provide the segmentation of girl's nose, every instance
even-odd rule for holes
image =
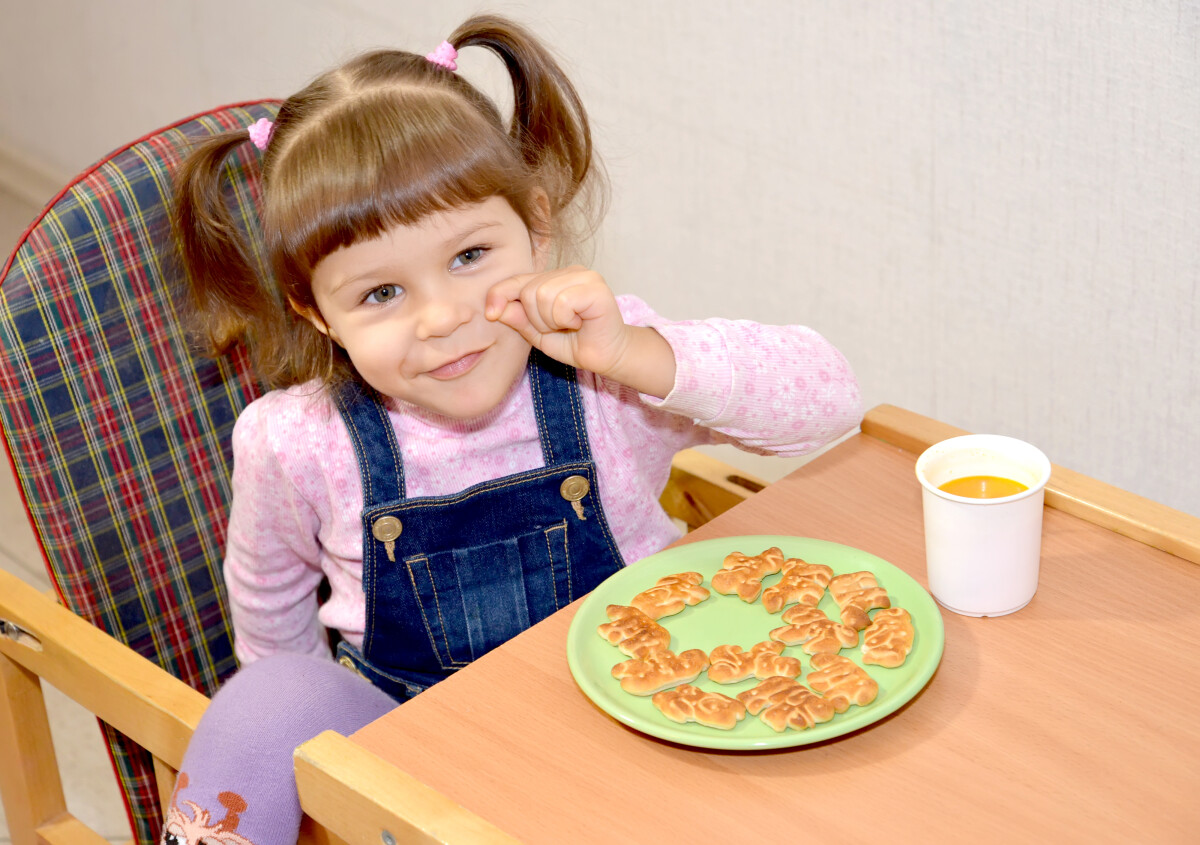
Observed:
[[[453,296],[439,296],[431,298],[424,303],[419,313],[416,332],[418,339],[425,340],[435,337],[447,337],[471,319],[473,310],[470,304]]]

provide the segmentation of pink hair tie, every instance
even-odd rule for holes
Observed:
[[[248,128],[249,137],[253,144],[261,151],[265,151],[271,136],[274,126],[273,122],[266,118],[261,118]]]
[[[458,53],[449,41],[443,41],[435,50],[425,56],[427,60],[450,71],[457,71],[456,59]]]

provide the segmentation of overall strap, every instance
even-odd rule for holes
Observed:
[[[398,501],[405,499],[405,485],[401,453],[386,406],[374,390],[351,382],[335,392],[335,400],[347,428],[355,451],[363,489],[364,507],[368,509],[379,504]]]
[[[352,382],[335,392],[335,401],[349,432],[359,467],[366,509],[382,504],[404,500],[406,496],[402,456],[386,406],[375,391]],[[550,466],[588,462],[591,457],[577,382],[574,368],[557,361],[534,349],[531,353],[530,380],[533,405],[545,464]]]
[[[531,352],[530,380],[533,404],[546,467],[591,461],[591,456],[577,381],[576,369],[553,359],[534,348]]]

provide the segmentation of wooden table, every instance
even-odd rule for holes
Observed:
[[[1039,591],[1030,605],[1012,616],[979,619],[944,611],[945,649],[940,666],[925,689],[899,711],[863,730],[826,742],[773,752],[716,752],[664,743],[620,725],[582,695],[569,673],[563,646],[577,602],[347,740],[327,733],[297,751],[298,778],[305,810],[348,841],[378,843],[382,830],[400,841],[517,841],[529,843],[794,841],[887,842],[1001,841],[1200,842],[1200,566],[1180,555],[1200,558],[1200,521],[1055,468],[1057,485],[1048,496]],[[825,539],[859,548],[892,562],[925,585],[920,488],[912,470],[920,445],[959,432],[885,406],[869,414],[864,431],[687,536],[686,541],[747,534],[787,534]],[[1180,553],[1173,555],[1088,520],[1096,520]]]

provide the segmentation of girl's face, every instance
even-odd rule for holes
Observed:
[[[515,330],[484,318],[485,297],[492,285],[514,275],[542,271],[545,260],[545,244],[535,244],[525,224],[503,197],[492,197],[484,202],[431,215],[415,224],[395,226],[379,237],[340,249],[322,259],[313,272],[312,289],[320,314],[303,314],[319,329],[344,348],[360,376],[379,392],[452,418],[469,419],[490,411],[500,403],[524,371],[530,346]]]

